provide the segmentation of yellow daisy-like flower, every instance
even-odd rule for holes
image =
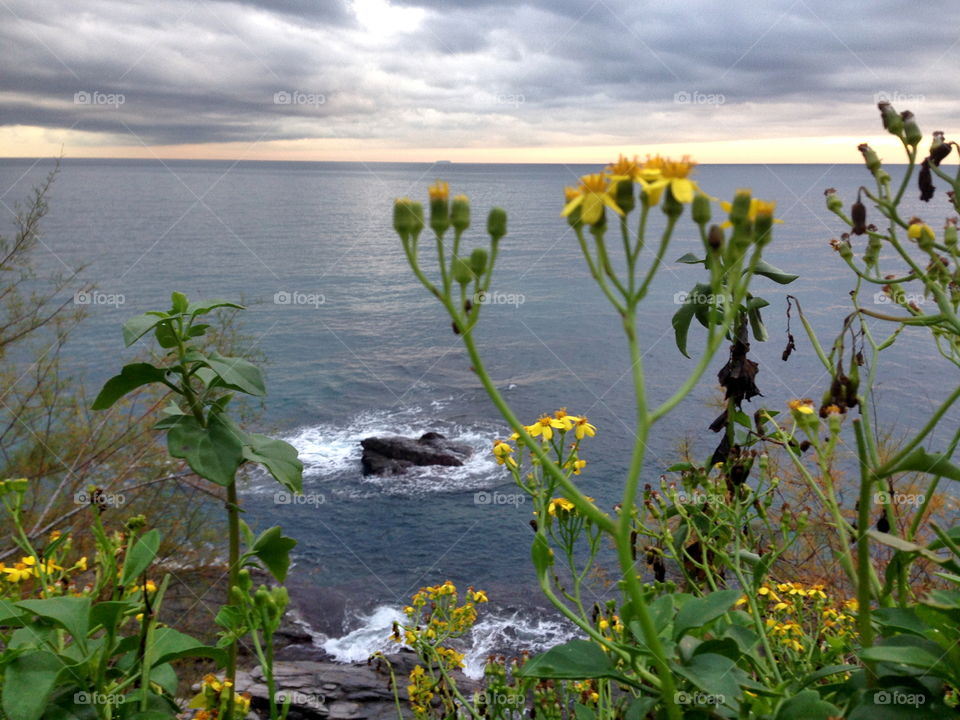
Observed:
[[[739,607],[748,603],[748,599],[746,595],[742,595],[737,600],[734,605],[734,607]]]
[[[15,563],[13,566],[9,567],[4,566],[1,571],[6,575],[6,580],[13,583],[18,582],[32,578],[38,574],[35,566],[35,561],[33,557],[22,557],[20,562]]]
[[[526,431],[533,437],[542,436],[545,441],[551,440],[553,436],[553,429],[565,429],[563,422],[556,418],[545,415],[530,426],[525,426]]]
[[[788,407],[792,410],[805,415],[811,415],[815,413],[812,400],[806,399],[801,400],[795,399],[788,402]]]
[[[517,467],[516,460],[510,455],[514,452],[514,448],[502,441],[495,441],[493,448],[493,454],[496,460],[497,464],[501,465],[506,464],[511,467]]]
[[[575,512],[575,505],[568,499],[561,497],[550,499],[548,506],[548,513],[552,516],[556,516],[558,511],[571,512]]]
[[[908,237],[915,240],[920,240],[921,235],[925,234],[931,239],[935,238],[935,234],[932,228],[927,224],[915,219],[909,226],[907,232]]]
[[[575,435],[578,440],[582,440],[585,436],[594,437],[596,433],[596,427],[588,422],[588,420],[585,416],[577,418],[575,425]]]
[[[689,203],[693,201],[695,192],[699,189],[696,183],[688,178],[696,164],[686,154],[679,162],[658,155],[652,157],[648,156],[643,168],[645,176],[651,180],[645,187],[645,191],[648,195],[650,204],[658,204],[661,190],[669,188],[675,200],[682,203]],[[653,174],[657,172],[659,177]]]
[[[449,183],[444,181],[437,180],[434,184],[428,187],[428,193],[430,201],[437,200],[447,200],[449,197]]]
[[[572,469],[574,475],[580,475],[587,462],[586,460],[578,460],[580,459],[569,462],[568,467]]]
[[[611,177],[612,181],[628,180],[635,181],[642,177],[643,164],[638,159],[636,155],[631,159],[628,158],[621,153],[619,156],[618,161],[607,166],[606,171]]]
[[[563,423],[563,429],[567,431],[571,430],[576,422],[580,419],[576,416],[568,415],[565,408],[561,408],[554,413],[554,417],[562,423]]]
[[[579,193],[568,202],[561,213],[561,217],[566,217],[580,207],[580,219],[583,223],[591,225],[600,221],[603,216],[604,207],[608,207],[619,215],[624,215],[623,211],[618,207],[610,193],[610,177],[603,173],[582,176],[580,183]]]
[[[485,591],[481,590],[477,590],[472,592],[472,598],[473,602],[480,603],[484,603],[488,602],[488,597]]]
[[[750,223],[755,222],[759,215],[765,215],[772,216],[776,207],[776,202],[770,201],[764,201],[758,198],[752,197],[748,211],[748,219]],[[732,209],[732,203],[725,201],[720,201],[719,203],[725,212],[729,213]],[[732,222],[728,219],[721,224],[721,228],[728,228],[732,226]],[[777,224],[783,224],[782,220],[774,217],[773,222]]]

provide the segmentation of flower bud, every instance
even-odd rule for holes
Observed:
[[[853,257],[853,251],[851,245],[845,241],[837,242],[836,248],[840,255],[842,259],[848,262],[852,261]]]
[[[256,591],[254,595],[254,603],[259,608],[265,608],[271,601],[270,594],[266,587],[266,586],[261,585]]]
[[[833,212],[837,212],[842,209],[843,205],[842,199],[839,196],[834,188],[828,188],[824,193],[826,200],[826,206],[829,211]]]
[[[884,128],[893,135],[900,136],[903,130],[903,119],[888,102],[881,102],[877,105],[881,113],[881,117]]]
[[[751,202],[751,192],[747,189],[739,189],[736,192],[729,214],[730,221],[735,225],[743,224],[749,217],[749,213]]]
[[[941,131],[934,131],[929,156],[929,161],[935,166],[939,166],[942,161],[950,154],[952,145],[944,141],[944,133]]]
[[[705,225],[710,222],[711,216],[711,205],[709,197],[702,193],[697,193],[694,197],[692,205],[692,217],[695,223],[699,225]]]
[[[238,587],[245,592],[249,592],[252,586],[252,577],[248,568],[242,568],[238,574]]]
[[[455,257],[452,266],[452,275],[455,281],[462,285],[465,285],[474,280],[475,276],[469,264],[459,257]]]
[[[772,239],[773,216],[771,212],[758,212],[754,225],[754,232],[757,244],[761,247],[765,247]]]
[[[866,206],[858,199],[851,207],[851,218],[853,225],[851,232],[856,235],[861,235],[866,233]]]
[[[457,232],[462,232],[468,228],[470,224],[470,210],[469,199],[464,195],[458,195],[453,198],[451,210],[451,224]]]
[[[628,179],[624,179],[616,182],[614,189],[613,196],[615,202],[620,209],[626,214],[630,212],[635,208],[636,200],[634,190],[634,183]]]
[[[911,111],[904,111],[900,114],[903,121],[904,134],[904,138],[907,144],[916,147],[922,139],[922,133]]]
[[[412,201],[408,198],[396,198],[394,205],[393,224],[395,230],[404,242],[412,232],[416,222],[412,208]]]
[[[487,268],[488,254],[486,250],[482,248],[477,248],[473,250],[469,259],[469,264],[470,268],[477,277],[483,276]]]
[[[669,186],[662,202],[661,208],[664,214],[670,218],[677,218],[683,213],[683,204],[677,200],[673,194],[672,190]]]
[[[930,167],[928,158],[922,162],[918,175],[918,187],[920,191],[920,201],[928,202],[934,196],[935,190],[935,186],[932,181],[932,173]]]
[[[128,518],[125,524],[126,528],[131,531],[135,531],[143,528],[146,524],[146,517],[141,514]]]
[[[723,229],[718,225],[714,224],[710,228],[707,235],[707,244],[710,251],[718,252],[723,249],[724,239]]]
[[[244,602],[244,596],[243,592],[240,588],[236,586],[232,586],[229,591],[229,597],[231,604],[242,606]]]
[[[867,144],[863,143],[858,146],[858,149],[863,156],[866,166],[874,176],[881,166],[881,162],[875,151]]]
[[[952,250],[956,250],[958,241],[958,234],[956,218],[951,218],[947,220],[944,231],[944,240],[946,247]]]
[[[507,234],[507,215],[506,211],[498,207],[493,207],[489,213],[487,223],[487,231],[494,243],[498,242],[501,238]]]

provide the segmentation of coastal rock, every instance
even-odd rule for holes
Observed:
[[[364,475],[398,474],[412,467],[434,465],[459,467],[473,452],[468,444],[449,440],[439,433],[429,432],[416,439],[400,436],[386,436],[365,438],[360,442],[363,448],[362,463]]]
[[[274,670],[277,693],[292,699],[289,720],[396,720],[396,707],[388,667],[383,661],[374,659],[368,664],[345,664],[319,661],[275,662]],[[268,706],[268,691],[261,671],[258,667],[247,671],[238,671],[236,688],[240,692],[249,692],[252,696],[252,708],[265,717]],[[406,685],[406,678],[418,659],[412,651],[404,650],[388,657],[398,681],[401,706],[406,716],[410,717]],[[456,680],[462,691],[469,693],[476,689],[478,683],[457,673]]]

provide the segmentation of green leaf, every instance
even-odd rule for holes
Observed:
[[[122,329],[125,346],[129,347],[141,337],[154,328],[160,322],[168,317],[165,313],[153,311],[130,318],[124,324]]]
[[[921,647],[910,645],[895,646],[891,645],[883,645],[864,649],[860,651],[859,656],[862,660],[906,665],[919,668],[938,676],[947,668],[940,667],[939,658]]]
[[[121,584],[126,587],[134,584],[139,576],[144,572],[154,560],[158,551],[161,537],[158,529],[152,529],[139,537],[130,550],[124,562]]]
[[[714,696],[718,704],[737,708],[737,699],[740,693],[738,679],[743,673],[737,670],[735,663],[725,656],[714,654],[695,655],[686,665],[672,664],[675,672],[685,677],[706,694]]]
[[[220,378],[226,387],[252,395],[261,396],[267,395],[262,374],[257,366],[242,358],[222,356],[218,353],[211,353],[206,359],[207,364]]]
[[[800,276],[787,273],[771,265],[765,261],[761,260],[754,266],[754,274],[761,275],[770,279],[779,284],[789,284],[795,280]]]
[[[885,477],[904,472],[913,471],[933,475],[937,475],[960,482],[960,468],[950,462],[949,457],[939,453],[929,453],[921,447],[917,447],[898,462],[882,471],[877,477]]]
[[[605,677],[620,678],[610,657],[596,644],[587,640],[576,639],[555,647],[525,663],[515,674],[521,677],[534,678],[577,679],[600,678]]]
[[[929,628],[917,615],[915,611],[911,608],[884,607],[873,610],[872,617],[882,628],[891,628],[898,631],[920,636],[924,636]]]
[[[733,604],[741,594],[740,590],[729,589],[713,592],[701,598],[692,598],[683,604],[676,617],[674,631],[674,639],[678,639],[687,631],[704,626],[716,618],[733,609]]]
[[[17,656],[5,667],[2,697],[3,710],[9,720],[38,720],[44,711],[48,698],[57,683],[60,672],[65,669],[64,663],[55,655],[46,651],[38,651]]]
[[[302,492],[302,481],[303,465],[298,456],[297,450],[290,443],[264,435],[249,433],[247,437],[247,443],[243,449],[243,455],[246,460],[263,465],[278,482],[292,492],[297,493]]]
[[[686,357],[690,357],[687,351],[687,338],[690,325],[696,311],[696,306],[688,300],[684,302],[673,316],[671,322],[673,328],[675,333],[675,342],[679,351]]]
[[[657,703],[658,698],[646,696],[634,699],[626,711],[624,716],[624,720],[644,720]]]
[[[692,264],[704,264],[706,259],[699,258],[692,253],[686,253],[681,257],[676,260],[677,263]]]
[[[673,465],[667,468],[665,472],[679,472],[688,471],[694,469],[694,464],[687,462],[681,462]]]
[[[137,606],[136,603],[125,601],[103,601],[95,604],[92,608],[90,614],[90,627],[91,631],[101,628],[107,629],[116,626],[123,614]]]
[[[278,582],[283,583],[290,563],[289,552],[297,544],[296,540],[282,535],[282,530],[278,525],[265,531],[259,536],[250,551],[259,558]]]
[[[28,613],[22,609],[17,607],[10,601],[0,598],[0,625],[20,625],[26,617]]]
[[[81,648],[85,648],[89,626],[89,621],[91,602],[90,597],[56,597],[52,598],[24,600],[15,604],[43,618],[50,620],[66,629]]]
[[[218,414],[213,413],[209,416],[208,427],[202,427],[195,417],[186,415],[177,417],[177,421],[168,431],[168,450],[173,457],[185,459],[193,471],[202,477],[223,486],[228,486],[234,481],[237,470],[243,461],[243,437],[238,437],[236,431],[221,419]]]
[[[191,303],[185,310],[186,314],[193,316],[205,314],[217,308],[226,307],[237,309],[245,309],[245,307],[227,300],[217,299],[207,299]]]
[[[827,720],[831,717],[837,717],[841,714],[839,708],[826,701],[821,700],[819,695],[815,690],[809,689],[801,692],[785,701],[781,706],[776,716],[776,720]]]
[[[541,533],[537,533],[531,548],[532,561],[538,576],[545,577],[548,570],[554,561],[553,552],[545,536]]]
[[[139,387],[156,382],[161,382],[165,379],[166,371],[149,363],[142,362],[125,365],[119,374],[113,377],[106,382],[92,405],[93,410],[102,410],[110,407],[126,394]]]
[[[747,311],[748,318],[754,338],[759,342],[764,342],[768,340],[769,336],[761,315],[759,308],[752,308]]]
[[[174,291],[171,296],[172,312],[178,314],[184,313],[187,310],[189,303],[186,295],[180,292]]]
[[[170,628],[163,627],[155,629],[152,648],[154,665],[160,665],[185,657],[203,657],[213,659],[219,663],[225,662],[226,654],[222,649],[208,646],[189,636]]]
[[[179,341],[177,334],[173,327],[172,322],[163,321],[157,324],[154,330],[155,339],[162,348],[169,349],[177,346]]]

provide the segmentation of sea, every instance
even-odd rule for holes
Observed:
[[[171,291],[243,302],[243,330],[266,357],[268,395],[260,426],[294,444],[305,466],[303,502],[292,502],[262,475],[253,474],[243,482],[242,501],[252,526],[281,525],[298,543],[291,577],[301,614],[317,645],[340,661],[362,660],[389,645],[390,626],[417,588],[446,580],[487,590],[490,598],[467,645],[469,673],[478,674],[489,653],[525,649],[536,652],[574,636],[574,628],[539,599],[530,561],[531,507],[489,453],[492,441],[509,433],[478,380],[444,310],[413,277],[391,224],[394,197],[426,198],[428,184],[440,178],[471,199],[474,226],[465,234],[464,248],[486,247],[485,216],[491,206],[502,206],[510,215],[491,288],[475,332],[489,373],[522,420],[561,408],[586,416],[599,430],[582,451],[589,463],[578,482],[608,511],[618,501],[632,443],[633,394],[627,350],[619,320],[590,276],[573,233],[561,216],[563,188],[599,166],[551,164],[355,163],[67,159],[55,181],[35,258],[40,272],[80,273],[76,286],[95,283],[96,293],[74,297],[91,311],[69,340],[65,361],[94,391],[134,353],[123,348],[119,326],[128,316],[168,306]],[[739,187],[777,203],[778,224],[765,257],[772,265],[801,277],[787,287],[759,277],[752,290],[771,304],[762,311],[771,339],[752,346],[762,396],[744,407],[783,409],[790,398],[820,397],[828,381],[794,312],[791,329],[798,347],[787,363],[780,358],[787,340],[786,295],[796,296],[824,345],[829,347],[850,310],[851,273],[828,243],[845,229],[825,208],[823,190],[835,187],[848,204],[871,178],[861,165],[756,165],[700,165],[693,177],[707,194],[728,201]],[[640,312],[639,332],[651,403],[665,400],[695,367],[675,346],[671,316],[705,271],[676,259],[703,250],[693,222],[684,217]],[[955,382],[956,368],[940,357],[927,332],[912,328],[883,354],[875,400],[879,423],[896,437],[918,426]],[[718,440],[706,428],[717,413],[717,372],[725,360],[722,351],[693,393],[659,426],[649,444],[643,482],[655,483],[686,449],[707,460]],[[429,430],[470,444],[476,452],[463,467],[427,469],[396,477],[363,477],[359,440],[378,433],[417,436]],[[0,234],[12,232],[12,210],[54,166],[50,159],[0,159]],[[920,215],[936,228],[950,212],[943,189],[926,205],[911,186],[901,214]],[[435,256],[424,235],[423,270],[436,276]],[[705,332],[694,323],[689,343],[692,356],[703,346]],[[613,587],[600,584],[594,600],[612,598]],[[870,289],[866,301],[890,310]],[[640,256],[643,268],[652,262],[652,248]],[[651,239],[663,222],[654,212]],[[944,426],[955,428],[959,416],[952,412]],[[883,338],[891,329],[878,322],[875,330]],[[613,234],[608,243],[614,255],[620,240]]]

